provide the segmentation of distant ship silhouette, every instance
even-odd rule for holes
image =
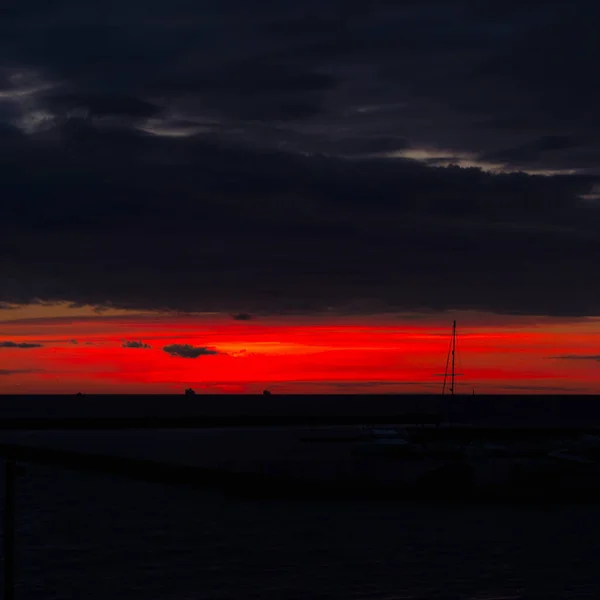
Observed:
[[[185,396],[195,396],[196,394],[196,392],[191,388],[187,388],[185,391]]]

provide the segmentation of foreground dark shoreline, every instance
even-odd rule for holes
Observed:
[[[362,416],[322,416],[270,416],[266,415],[246,416],[223,416],[161,417],[92,417],[84,418],[76,417],[42,418],[32,417],[10,418],[0,418],[0,430],[51,430],[55,429],[66,430],[178,429],[260,427],[281,427],[351,425],[361,425],[368,423],[411,425],[417,423],[436,427],[441,421],[437,416],[413,414],[399,415],[388,415],[366,414]]]
[[[372,487],[361,485],[329,485],[323,482],[310,484],[291,478],[260,473],[228,472],[220,469],[195,467],[128,458],[0,443],[0,455],[6,459],[26,465],[21,474],[26,474],[28,464],[58,467],[169,485],[182,485],[194,488],[215,490],[248,500],[312,501],[353,502],[391,502],[395,504],[450,505],[466,506],[484,504],[521,506],[600,504],[600,486],[576,489],[561,487],[559,480],[548,480],[544,484],[527,482],[516,485],[485,487],[471,486],[469,482],[445,478],[429,481],[417,486],[391,485]]]
[[[600,439],[600,398],[596,396],[526,396],[352,395],[195,396],[191,398],[180,396],[0,396],[0,455],[18,462],[66,467],[144,480],[212,488],[248,498],[272,498],[293,500],[380,501],[431,503],[479,503],[524,504],[600,503],[600,474],[595,465],[579,465],[575,462],[543,458],[546,472],[534,481],[529,473],[501,485],[473,485],[472,477],[459,473],[466,465],[452,461],[455,472],[450,476],[442,471],[416,485],[392,485],[374,486],[344,481],[305,481],[281,471],[275,476],[265,464],[280,459],[276,448],[267,452],[266,462],[256,459],[249,472],[217,466],[218,461],[192,466],[184,464],[191,452],[213,454],[209,446],[197,450],[195,430],[228,429],[227,435],[248,435],[242,431],[253,431],[254,438],[229,446],[227,461],[253,461],[247,450],[279,428],[308,428],[298,436],[303,449],[319,461],[336,445],[326,432],[310,432],[311,428],[338,426],[394,426],[410,428],[413,439],[462,445],[497,443],[548,447],[546,453],[562,439],[578,440],[587,433]],[[155,456],[142,459],[125,455],[137,447],[133,438],[141,435]],[[93,454],[86,450],[93,431],[106,440],[104,451],[97,448]],[[75,446],[68,450],[67,436],[81,436]],[[34,436],[52,436],[53,443],[35,442]],[[114,455],[116,434],[120,435],[119,456]],[[175,459],[166,457],[179,444]],[[490,458],[490,469],[496,463]],[[164,437],[166,429],[173,432]]]
[[[408,414],[404,415],[367,415],[360,416],[325,416],[305,417],[257,416],[221,417],[217,416],[203,417],[186,417],[78,418],[0,418],[0,431],[35,430],[91,431],[118,430],[141,430],[233,428],[276,427],[310,427],[381,425],[404,426],[414,428],[423,428],[436,431],[436,437],[449,440],[454,439],[521,439],[533,437],[554,437],[562,435],[589,433],[597,434],[600,430],[600,426],[582,423],[575,425],[533,425],[455,424],[443,422],[440,417],[429,415]]]

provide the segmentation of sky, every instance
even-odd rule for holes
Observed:
[[[452,319],[458,319],[465,392],[600,393],[600,120],[598,2],[434,0],[356,1],[128,0],[98,3],[69,0],[8,0],[0,11],[0,393],[163,393],[187,388],[227,393],[269,389],[293,392],[435,392],[440,388]]]

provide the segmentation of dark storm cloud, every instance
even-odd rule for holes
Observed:
[[[548,154],[576,148],[587,145],[584,138],[567,135],[554,135],[550,136],[545,136],[533,141],[514,148],[510,148],[488,153],[481,156],[481,160],[486,161],[499,161],[509,164],[513,164],[526,161],[541,160],[543,156]]]
[[[0,344],[0,348],[10,348],[27,349],[38,348],[43,346],[42,344],[36,343],[17,342],[9,341],[2,341]]]
[[[241,305],[257,311],[302,311],[355,305],[358,310],[376,308],[476,308],[559,314],[585,314],[595,310],[593,290],[599,285],[596,266],[599,250],[595,233],[600,217],[595,207],[577,198],[591,187],[589,178],[485,174],[475,169],[429,168],[410,161],[356,161],[245,150],[196,138],[184,140],[149,137],[142,156],[132,153],[128,171],[121,171],[124,148],[107,143],[103,164],[86,163],[86,153],[95,154],[99,148],[65,140],[51,149],[47,176],[42,165],[37,181],[9,172],[15,190],[31,189],[31,196],[9,206],[4,219],[13,232],[3,241],[10,260],[2,263],[5,301],[22,303],[35,298],[61,299],[134,308],[173,308],[181,310],[234,310]],[[72,173],[80,163],[89,171],[76,182],[49,172],[52,167]],[[53,204],[43,204],[43,191],[55,190]]]
[[[277,64],[268,59],[258,59],[251,61],[242,61],[230,66],[218,69],[208,73],[202,78],[193,82],[198,91],[203,91],[212,94],[224,93],[234,95],[254,96],[272,93],[276,94],[287,93],[299,93],[313,91],[324,91],[333,88],[337,80],[332,76],[304,69],[290,69],[287,63]],[[193,83],[189,81],[186,91],[192,91],[189,86]]]
[[[112,116],[122,116],[134,118],[148,118],[154,116],[160,112],[160,108],[150,103],[133,97],[111,95],[61,94],[63,95],[48,96],[44,101],[47,106],[57,113],[67,114],[79,111],[85,115],[101,117]]]
[[[600,129],[597,118],[598,78],[593,76],[598,47],[596,2],[547,3],[449,1],[342,3],[331,0],[294,5],[278,0],[256,5],[238,0],[208,1],[199,8],[195,3],[126,0],[103,10],[69,0],[57,4],[30,0],[0,8],[0,174],[3,183],[0,249],[0,303],[65,300],[75,303],[128,308],[270,312],[353,311],[461,308],[560,315],[597,314],[600,210]],[[490,174],[475,168],[440,168],[452,162],[546,173]]]
[[[193,359],[204,356],[216,355],[220,353],[214,349],[205,347],[197,347],[187,344],[174,344],[163,347],[164,351],[172,356],[182,358]]]
[[[145,349],[147,349],[151,348],[151,346],[141,341],[125,341],[122,345],[123,348]]]

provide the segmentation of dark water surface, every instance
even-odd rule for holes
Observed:
[[[506,600],[511,599],[600,598],[600,507],[436,507],[381,504],[247,500],[189,488],[146,483],[47,467],[30,466],[18,483],[18,600],[49,599],[112,599],[178,600],[235,598],[408,599]]]
[[[500,507],[421,506],[381,503],[251,500],[191,488],[153,484],[50,467],[27,465],[27,472],[18,482],[18,581],[17,600],[81,599],[90,600],[184,600],[240,598],[283,599],[287,598],[407,600],[444,599],[459,600],[600,599],[600,506]],[[343,410],[360,415],[366,405],[400,410],[424,399],[385,397],[206,398],[202,396],[194,399],[155,397],[4,397],[0,397],[0,416],[154,415],[258,412],[283,414]],[[594,397],[477,397],[452,399],[451,414],[456,421],[506,423],[600,423],[600,401]],[[172,445],[157,442],[161,452]]]

